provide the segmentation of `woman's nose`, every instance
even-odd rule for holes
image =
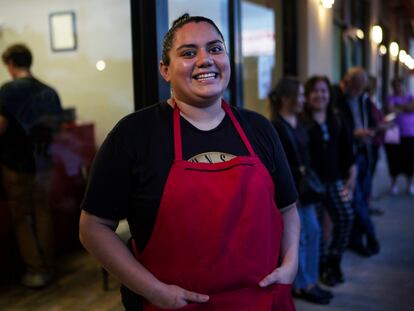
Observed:
[[[211,66],[213,62],[211,55],[206,50],[202,49],[201,49],[198,54],[197,57],[197,66],[202,67]]]

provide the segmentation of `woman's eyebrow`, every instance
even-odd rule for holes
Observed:
[[[179,46],[177,49],[177,51],[182,49],[189,48],[197,48],[197,45],[195,44],[186,44]],[[223,44],[224,44],[221,40],[217,39],[217,40],[210,41],[205,44],[208,46],[218,43]]]

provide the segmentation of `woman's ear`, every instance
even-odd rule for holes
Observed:
[[[170,82],[171,78],[170,80],[169,67],[169,66],[164,64],[162,61],[160,61],[159,66],[159,70],[161,75],[164,79],[166,82]]]

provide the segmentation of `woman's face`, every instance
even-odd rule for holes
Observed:
[[[196,106],[203,106],[212,104],[221,97],[227,87],[230,77],[230,65],[228,56],[222,39],[213,26],[206,22],[201,22],[197,23],[191,22],[178,29],[175,34],[171,50],[169,51],[170,63],[168,66],[161,64],[160,71],[165,80],[171,84],[175,98],[188,104]]]
[[[327,107],[329,103],[330,99],[330,93],[329,88],[325,81],[319,80],[321,81],[316,82],[316,83],[311,91],[308,96],[307,101],[308,99],[309,108],[312,110],[325,110]]]
[[[290,107],[291,112],[298,114],[302,112],[303,110],[305,100],[304,93],[304,89],[303,85],[300,85],[298,90],[298,94],[296,98],[292,98],[291,102]]]

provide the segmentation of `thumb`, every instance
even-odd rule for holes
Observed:
[[[267,275],[264,279],[259,282],[259,286],[261,287],[265,287],[269,285],[277,282],[279,274],[279,269],[275,269],[271,274]]]
[[[189,291],[185,291],[184,294],[184,298],[186,301],[200,303],[206,302],[209,300],[209,296],[207,295],[197,293]]]

